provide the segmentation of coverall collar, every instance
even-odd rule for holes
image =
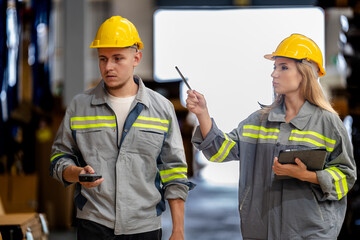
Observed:
[[[105,104],[107,101],[107,92],[105,88],[105,85],[103,80],[101,80],[99,84],[95,87],[94,91],[94,95],[91,103],[94,105],[98,105]],[[139,88],[135,98],[136,102],[139,102],[143,104],[147,107],[149,107],[149,101],[148,96],[146,93],[146,89],[144,84],[141,78],[137,76],[134,76],[134,80],[137,85],[138,83]]]
[[[309,102],[305,101],[298,114],[292,119],[291,119],[290,123],[294,125],[297,129],[302,130],[306,126],[310,119],[313,113],[316,109],[317,107]],[[285,104],[284,103],[279,106],[276,107],[270,111],[268,118],[269,121],[278,122],[285,122],[286,110]]]
[[[148,108],[149,108],[149,105],[150,101],[146,92],[147,90],[141,78],[140,77],[135,75],[134,78],[134,80],[139,86],[138,92],[137,92],[135,100],[143,104]]]

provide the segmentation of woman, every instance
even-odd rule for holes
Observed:
[[[199,125],[194,134],[192,142],[211,162],[222,162],[236,160],[240,160],[239,201],[239,207],[243,239],[336,239],[340,231],[345,216],[346,206],[346,195],[353,185],[356,179],[356,169],[351,146],[345,129],[337,114],[325,98],[317,79],[325,74],[321,52],[317,45],[310,39],[300,34],[293,34],[281,42],[274,53],[264,56],[274,62],[274,70],[271,75],[276,98],[272,105],[264,106],[239,124],[237,128],[226,134],[217,128],[214,120],[210,118],[204,96],[196,91],[188,90],[187,108],[197,116]],[[280,164],[278,160],[279,151],[286,149],[312,148],[321,147],[326,148],[327,154],[324,169],[317,171],[310,171],[300,159],[295,159],[296,164]],[[291,177],[283,180],[277,179],[275,175]]]

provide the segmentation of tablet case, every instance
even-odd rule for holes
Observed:
[[[311,148],[309,149],[292,149],[282,150],[280,153],[278,158],[280,163],[285,164],[295,164],[295,158],[299,158],[307,167],[307,169],[311,171],[322,170],[324,167],[325,162],[327,154],[326,149],[324,148]],[[276,174],[276,179],[288,179],[292,177],[286,176],[277,176]]]

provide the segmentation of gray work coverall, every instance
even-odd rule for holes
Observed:
[[[224,162],[234,160],[240,160],[239,198],[239,208],[241,220],[241,228],[244,239],[271,239],[275,240],[312,239],[336,239],[342,226],[346,210],[346,195],[353,185],[356,179],[356,168],[351,145],[348,138],[347,133],[339,117],[306,101],[303,105],[297,116],[288,123],[284,122],[286,111],[284,105],[279,106],[271,110],[269,114],[264,116],[260,111],[255,112],[239,124],[237,128],[227,134],[218,129],[214,121],[211,129],[204,140],[198,126],[192,140],[193,144],[212,162]],[[294,179],[279,180],[275,178],[272,168],[274,159],[282,149],[307,148],[326,147],[327,157],[324,170],[316,171],[319,185]]]
[[[89,220],[113,229],[115,234],[133,234],[152,231],[161,228],[161,214],[165,209],[165,199],[186,199],[189,189],[192,185],[187,178],[187,167],[181,134],[173,106],[169,100],[145,86],[140,78],[135,76],[134,80],[139,86],[138,92],[132,104],[124,125],[122,134],[118,134],[116,116],[107,99],[103,80],[96,87],[76,96],[69,105],[54,142],[52,149],[50,175],[67,186],[69,183],[64,180],[62,176],[64,169],[71,165],[83,166],[90,165],[97,173],[102,174],[104,180],[99,186],[92,188],[85,188],[77,183],[75,195],[75,203],[77,207],[77,218]]]

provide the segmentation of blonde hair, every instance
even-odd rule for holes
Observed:
[[[309,64],[305,64],[300,61],[294,60],[298,71],[302,75],[302,80],[300,84],[300,90],[302,95],[306,100],[315,105],[323,109],[338,115],[338,114],[333,108],[327,99],[326,99],[321,87],[317,80],[317,76],[314,72],[312,68]],[[261,105],[262,109],[261,111],[263,114],[267,114],[274,108],[280,105],[284,102],[284,95],[280,94],[277,94],[273,103],[269,106]]]

